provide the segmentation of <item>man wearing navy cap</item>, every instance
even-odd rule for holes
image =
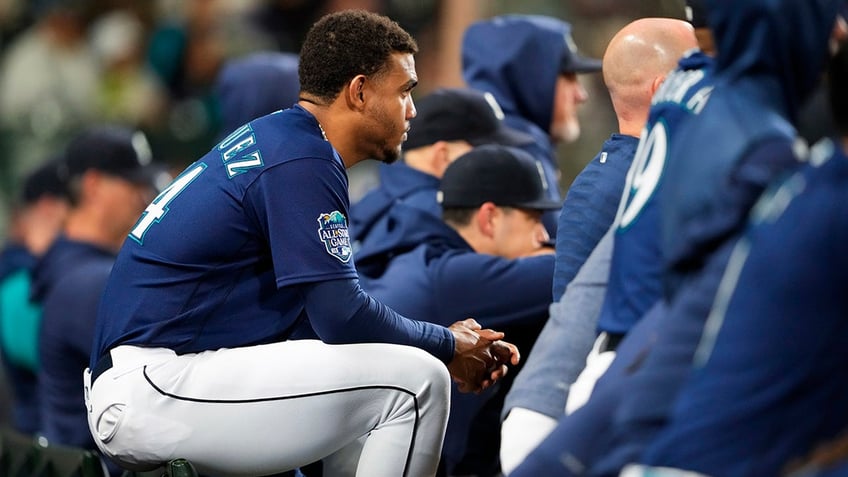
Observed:
[[[87,415],[80,383],[83,370],[87,367],[92,345],[97,306],[117,252],[130,229],[156,191],[161,172],[151,161],[152,157],[148,142],[142,133],[115,126],[97,126],[83,132],[74,138],[66,148],[62,172],[67,180],[71,208],[62,233],[36,266],[33,279],[33,298],[44,306],[39,341],[39,389],[41,401],[42,434],[52,443],[96,449],[87,425]]]
[[[373,254],[373,247],[379,247],[383,241],[385,230],[389,225],[386,219],[392,207],[400,202],[430,213],[437,218],[441,217],[441,208],[436,199],[439,182],[449,164],[474,147],[485,144],[499,144],[509,146],[522,146],[533,142],[532,136],[506,126],[503,112],[492,94],[461,88],[435,90],[416,103],[417,115],[411,121],[407,139],[403,145],[403,163],[380,166],[380,186],[369,193],[351,207],[351,233],[357,253],[357,264],[361,265],[360,256]]]
[[[463,77],[470,88],[492,93],[504,110],[506,124],[534,136],[535,142],[521,147],[543,163],[549,196],[553,200],[563,202],[559,190],[559,168],[554,146],[559,143],[576,141],[581,133],[577,113],[578,107],[588,99],[588,94],[578,80],[580,74],[597,72],[601,70],[601,61],[581,56],[571,35],[571,25],[556,18],[532,15],[505,15],[473,23],[465,32],[462,43]],[[552,237],[556,235],[556,212],[545,214],[544,223]]]
[[[531,347],[547,317],[554,260],[552,249],[543,245],[548,237],[540,221],[542,211],[559,208],[559,204],[549,199],[545,191],[544,178],[537,161],[520,149],[496,145],[482,145],[461,156],[448,167],[441,182],[439,197],[444,210],[442,220],[415,207],[400,202],[389,211],[387,220],[394,225],[386,232],[381,249],[356,258],[363,288],[378,299],[415,319],[443,324],[455,321],[456,317],[474,316],[485,326],[502,328],[511,341],[526,350]],[[451,398],[451,410],[442,456],[442,466],[448,475],[496,475],[500,468],[498,462],[500,406],[512,380],[508,375],[499,388],[479,395],[459,394],[455,386]],[[394,257],[387,265],[381,254]]]

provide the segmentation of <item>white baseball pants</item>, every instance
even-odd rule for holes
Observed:
[[[375,477],[433,476],[436,472],[448,417],[450,380],[445,364],[418,348],[385,344],[329,345],[317,340],[301,340],[250,347],[217,350],[179,356],[169,349],[120,346],[111,351],[112,367],[100,375],[92,385],[89,369],[84,375],[90,429],[100,450],[130,469],[145,470],[179,456],[191,460],[201,473],[226,476],[256,476],[280,472],[316,461],[364,440],[357,468],[350,475]]]

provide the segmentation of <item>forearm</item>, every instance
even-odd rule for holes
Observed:
[[[453,357],[455,345],[453,335],[447,328],[431,323],[412,320],[402,316],[365,293],[360,287],[356,279],[320,282],[301,286],[305,300],[306,312],[312,326],[316,333],[324,342],[332,344],[371,342],[381,342],[419,347],[427,351],[447,364]]]

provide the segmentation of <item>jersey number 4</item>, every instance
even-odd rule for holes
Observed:
[[[140,244],[143,244],[144,237],[148,230],[154,223],[158,223],[167,213],[169,209],[168,204],[173,200],[192,182],[207,168],[206,163],[200,162],[189,167],[182,173],[148,205],[128,236]]]

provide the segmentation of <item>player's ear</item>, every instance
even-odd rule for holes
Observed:
[[[436,173],[436,177],[442,177],[446,169],[450,163],[450,150],[447,142],[443,141],[438,141],[431,146],[431,154],[430,158],[431,164],[431,169]]]
[[[651,90],[651,92],[652,97],[657,90],[662,84],[666,78],[666,75],[660,75],[656,77],[655,77],[653,83],[652,81]]]
[[[346,90],[346,99],[349,107],[357,111],[362,111],[365,107],[366,96],[365,85],[367,78],[365,75],[357,75],[350,81]]]
[[[498,212],[497,206],[492,202],[486,202],[477,209],[474,217],[477,227],[481,234],[487,237],[494,237],[495,231],[495,217]]]

